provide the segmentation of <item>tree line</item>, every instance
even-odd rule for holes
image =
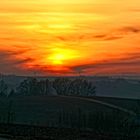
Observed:
[[[8,96],[6,97],[13,96],[17,96],[21,95],[22,96],[39,95],[72,95],[87,96],[91,96],[95,95],[95,91],[96,87],[89,81],[81,78],[77,78],[72,80],[68,78],[57,78],[52,81],[51,81],[48,79],[39,80],[36,78],[26,78],[28,79],[24,79],[14,90],[14,88],[10,90],[9,90],[8,86],[4,80],[0,80],[0,96]]]

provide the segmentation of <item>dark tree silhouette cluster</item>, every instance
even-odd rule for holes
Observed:
[[[81,78],[73,79],[73,80],[69,78],[56,78],[55,80],[51,81],[47,79],[41,79],[41,80],[34,78],[29,78],[25,79],[18,85],[16,89],[9,89],[6,83],[2,80],[0,82],[0,96],[6,96],[8,97],[13,96],[17,95],[16,96],[20,95],[22,96],[26,96],[39,95],[37,96],[44,95],[71,95],[86,96],[90,96],[95,95],[95,86],[92,85],[92,82],[90,82],[87,80]]]
[[[39,81],[35,78],[28,78],[26,79],[20,83],[20,84],[17,88],[17,94],[20,95],[28,95],[26,96],[33,95],[46,95],[50,92],[49,91],[51,84],[49,80],[48,79]]]
[[[53,86],[56,90],[59,95],[73,95],[88,96],[95,95],[95,86],[92,86],[94,85],[90,82],[84,79],[80,78],[72,80],[65,78],[57,78],[59,79],[55,79],[54,83],[53,81]]]
[[[67,78],[58,78],[54,80],[53,85],[53,86],[57,92],[58,95],[68,95],[70,91],[71,80]]]
[[[77,79],[73,81],[72,80],[70,87],[70,94],[75,95],[81,95],[85,96],[94,95],[95,93],[95,86],[92,85],[92,83],[86,80],[82,79]]]

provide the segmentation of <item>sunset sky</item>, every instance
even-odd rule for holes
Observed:
[[[0,2],[0,73],[8,74],[29,75],[36,73],[40,75],[76,75],[79,73],[86,75],[127,74],[140,74],[140,0],[67,0],[5,0]]]

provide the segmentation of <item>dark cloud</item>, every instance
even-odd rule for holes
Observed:
[[[131,33],[136,33],[134,34],[140,33],[140,27],[134,26],[127,26],[122,28],[121,27],[120,32]]]
[[[75,35],[75,34],[68,35],[64,36],[56,36],[56,40],[57,39],[61,41],[76,41],[91,40],[106,41],[112,40],[116,40],[121,39],[131,34],[139,34],[140,32],[140,26],[123,26],[125,27],[121,27],[116,29],[112,29],[112,30],[105,33],[90,33],[84,34],[84,35],[80,33]]]
[[[23,58],[25,59],[15,61],[14,64],[17,65],[26,64],[24,63],[32,62],[34,60],[31,58]]]
[[[127,26],[123,27],[119,29],[115,29],[110,32],[106,34],[101,34],[93,36],[93,38],[105,40],[114,40],[123,38],[127,35],[132,34],[136,34],[140,33],[140,27],[134,26]]]
[[[27,64],[25,63],[29,63],[33,61],[31,58],[26,58],[18,59],[17,60],[15,56],[18,54],[18,55],[22,53],[24,53],[24,51],[15,52],[9,51],[0,51],[0,72],[9,73],[20,73],[22,70],[22,65]]]
[[[33,65],[32,61],[34,61],[33,59],[29,58],[18,59],[14,59],[13,55],[15,55],[15,53],[13,52],[7,52],[1,51],[0,54],[0,72],[10,73],[12,72],[15,74],[20,74],[18,73],[25,74],[31,74],[35,72],[39,74],[52,75],[56,74],[54,75],[72,75],[80,73],[87,74],[90,72],[97,74],[98,73],[100,74],[110,72],[119,71],[121,68],[121,72],[123,72],[123,70],[125,70],[129,72],[133,71],[137,71],[140,70],[140,52],[134,53],[133,52],[126,55],[127,56],[121,59],[107,60],[101,61],[94,63],[80,65],[72,67],[67,67],[67,70],[64,70],[66,69],[60,71],[54,70],[51,69],[51,66],[47,65],[48,66],[38,65]],[[22,66],[27,63],[31,64],[30,65],[30,68],[22,67]]]
[[[25,49],[18,51],[7,51],[9,50],[3,51],[1,49],[0,54],[0,58],[4,57],[4,58],[9,56],[13,56],[20,55],[27,52],[27,50],[23,50]]]
[[[105,34],[107,35],[99,35],[93,36],[93,39],[98,39],[106,41],[109,40],[115,40],[123,38],[122,36],[113,35],[109,34]]]
[[[117,59],[104,61],[97,62],[95,63],[85,64],[77,66],[71,67],[71,70],[75,72],[81,72],[81,73],[86,71],[87,70],[91,70],[89,69],[93,70],[93,73],[95,69],[97,73],[98,70],[99,71],[103,71],[105,69],[109,69],[109,68],[113,70],[113,68],[118,68],[118,69],[123,67],[124,68],[130,67],[134,68],[139,66],[139,71],[140,69],[140,53],[131,53],[126,57],[121,59]],[[129,69],[128,70],[129,72]]]
[[[126,56],[120,59],[106,60],[99,61],[95,63],[94,63],[79,65],[71,67],[67,67],[67,70],[55,70],[51,69],[51,66],[47,65],[48,66],[38,65],[32,65],[30,69],[30,71],[34,71],[38,73],[43,73],[47,75],[54,75],[52,74],[59,75],[73,75],[81,73],[85,74],[89,74],[90,71],[92,71],[92,73],[97,73],[101,74],[110,72],[115,73],[115,72],[119,72],[123,73],[124,71],[127,72],[131,73],[132,71],[137,73],[138,69],[140,72],[140,52],[134,52],[126,54],[125,54]]]

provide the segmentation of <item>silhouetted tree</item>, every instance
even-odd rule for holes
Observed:
[[[25,80],[21,82],[19,86],[17,88],[17,93],[21,95],[29,95],[30,93],[29,83],[29,79],[25,79]]]
[[[17,89],[18,94],[25,95],[47,95],[51,94],[52,90],[52,86],[55,89],[58,95],[80,95],[84,96],[95,95],[95,86],[92,85],[92,83],[86,80],[82,79],[77,79],[73,80],[73,81],[67,78],[58,78],[51,82],[47,79],[48,80],[43,80],[39,81],[35,78],[29,78],[27,79],[26,79],[22,82],[20,84],[18,88]]]
[[[39,94],[42,95],[48,95],[50,91],[49,88],[50,90],[50,82],[47,78],[46,80],[42,80],[38,82],[38,86]]]
[[[49,80],[48,79],[39,81],[35,78],[28,78],[21,82],[17,89],[17,92],[20,96],[20,94],[23,95],[48,95],[50,91],[50,87],[51,85]]]
[[[30,78],[26,79],[20,83],[20,84],[17,89],[18,94],[25,95],[37,95],[39,91],[39,89],[38,82],[36,78]]]
[[[9,93],[8,97],[15,96],[16,94],[15,90],[13,89],[11,89]]]
[[[56,79],[55,79],[53,83],[53,87],[55,88],[59,96],[60,95],[83,95],[87,96],[91,95],[95,95],[95,86],[92,85],[92,83],[86,80],[79,78],[81,79],[76,79],[72,81],[70,79],[66,78],[58,78]]]
[[[36,78],[30,78],[29,81],[29,91],[30,89],[29,93],[32,95],[38,95],[39,94],[39,90],[38,81]]]
[[[70,88],[70,93],[73,95],[83,95],[84,96],[95,95],[95,89],[96,87],[92,85],[92,83],[86,80],[82,79],[74,79],[76,80],[72,81],[69,90]]]
[[[4,80],[0,80],[0,96],[6,96],[7,94],[8,86],[5,82]]]
[[[53,86],[57,92],[58,95],[68,95],[70,90],[69,90],[71,82],[71,80],[67,78],[58,78],[53,81]]]

